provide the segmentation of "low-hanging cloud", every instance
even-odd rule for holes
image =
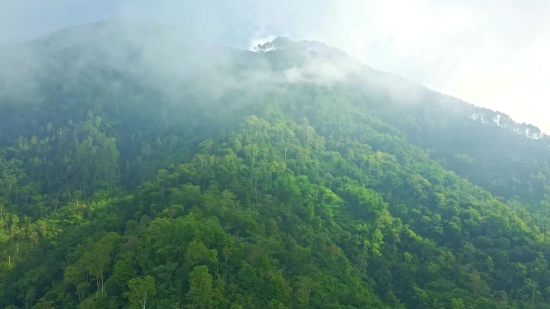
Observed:
[[[207,42],[242,48],[248,48],[276,36],[284,35],[297,40],[305,39],[316,40],[341,48],[359,60],[378,69],[395,73],[436,90],[451,94],[476,104],[507,112],[521,121],[532,122],[550,131],[550,125],[544,117],[550,110],[545,102],[550,95],[547,85],[550,80],[550,62],[545,61],[550,48],[550,3],[544,0],[536,0],[525,2],[512,1],[404,0],[291,0],[268,1],[246,0],[235,2],[208,0],[204,1],[172,0],[147,1],[143,0],[74,0],[69,6],[66,1],[9,1],[0,8],[0,42],[21,40],[70,25],[85,23],[118,16],[140,16],[158,20],[175,26],[189,36],[195,36]],[[290,78],[303,78],[300,74],[290,71]]]
[[[179,28],[152,20],[132,17],[114,19],[81,26],[76,26],[46,35],[30,42],[4,46],[0,51],[5,57],[0,58],[0,80],[3,89],[0,96],[6,96],[19,102],[38,102],[43,94],[43,87],[80,89],[100,87],[102,92],[116,90],[119,82],[104,78],[105,71],[123,75],[127,79],[135,80],[145,87],[153,88],[171,102],[177,102],[188,93],[217,100],[229,93],[240,92],[241,96],[257,97],[286,84],[313,83],[329,86],[342,81],[351,74],[359,72],[363,65],[342,52],[318,42],[302,42],[292,43],[286,38],[277,39],[288,46],[278,46],[274,51],[258,50],[254,51],[240,50],[213,44],[201,37],[188,35]],[[277,57],[285,58],[286,48],[291,48],[293,53],[300,56],[300,61],[279,67],[265,55],[272,52]]]

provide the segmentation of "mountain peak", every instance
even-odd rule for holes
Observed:
[[[300,40],[294,41],[289,38],[285,36],[281,36],[263,44],[259,44],[253,49],[257,52],[266,52],[278,50],[287,50],[295,52],[302,52],[317,53],[320,55],[337,55],[342,56],[349,57],[349,55],[341,50],[333,47],[330,47],[323,42],[307,40]]]

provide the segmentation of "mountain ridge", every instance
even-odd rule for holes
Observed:
[[[532,138],[548,138],[547,134],[542,133],[539,128],[531,124],[515,122],[512,117],[504,113],[472,104],[448,94],[439,93],[413,81],[392,73],[381,71],[359,61],[340,49],[328,46],[324,42],[305,40],[293,41],[283,36],[255,47],[256,52],[272,51],[286,47],[307,52],[318,50],[324,51],[325,55],[330,54],[342,58],[349,58],[360,66],[381,74],[388,76],[396,83],[400,81],[414,87],[432,92],[443,97],[440,103],[453,107],[458,103],[465,113],[472,111],[469,117],[490,123],[495,122],[499,124],[498,118],[507,119],[504,127],[511,126],[514,131]],[[146,36],[146,32],[165,33],[171,33],[170,38],[173,39],[177,37],[191,44],[209,46],[213,48],[219,45],[202,43],[190,39],[189,34],[178,28],[152,20],[133,17],[119,17],[98,22],[74,26],[49,33],[27,41],[9,45],[13,47],[19,47],[34,42],[33,44],[46,44],[51,45],[51,41],[59,37],[69,35],[76,36],[70,32],[77,32],[78,36],[82,36],[82,32],[90,31],[97,33],[100,28],[106,29],[106,33],[117,34],[121,37],[130,37],[125,31],[140,32]],[[494,114],[490,120],[483,120],[483,114]],[[222,49],[234,49],[224,45]],[[91,34],[85,37],[93,37]]]
[[[519,123],[515,121],[508,115],[502,112],[488,108],[481,107],[471,103],[462,100],[451,95],[438,92],[427,87],[395,74],[374,69],[374,68],[355,59],[346,53],[336,48],[329,46],[322,42],[305,40],[297,41],[293,41],[286,37],[276,37],[273,41],[260,44],[254,48],[256,52],[268,52],[289,47],[295,49],[300,49],[304,52],[318,51],[323,50],[326,57],[330,52],[334,52],[343,57],[347,57],[352,58],[359,65],[367,68],[372,71],[379,72],[392,78],[396,81],[400,80],[404,83],[418,88],[427,90],[437,96],[441,97],[439,102],[445,106],[459,111],[463,113],[470,113],[471,119],[478,120],[485,124],[493,122],[499,126],[506,128],[510,127],[515,132],[534,139],[548,138],[549,136],[545,134],[537,127],[528,123]],[[490,119],[483,119],[488,116]]]

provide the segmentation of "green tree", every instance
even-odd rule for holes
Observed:
[[[147,302],[151,296],[155,296],[157,292],[155,285],[155,279],[151,276],[148,275],[146,276],[132,279],[128,281],[129,292],[126,294],[130,302],[132,308],[137,308],[146,309]]]
[[[197,266],[193,268],[193,271],[189,275],[189,286],[190,290],[187,294],[187,298],[189,302],[186,308],[195,309],[200,309],[215,308],[215,297],[213,283],[213,277],[209,274],[207,266]]]

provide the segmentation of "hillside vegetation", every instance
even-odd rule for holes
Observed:
[[[550,139],[533,126],[516,123],[507,115],[477,107],[363,65],[342,52],[318,42],[294,42],[282,37],[258,47],[255,52],[201,44],[168,27],[127,20],[115,20],[67,29],[29,42],[0,48],[0,130],[0,308],[58,308],[416,308],[550,308],[550,189]]]

